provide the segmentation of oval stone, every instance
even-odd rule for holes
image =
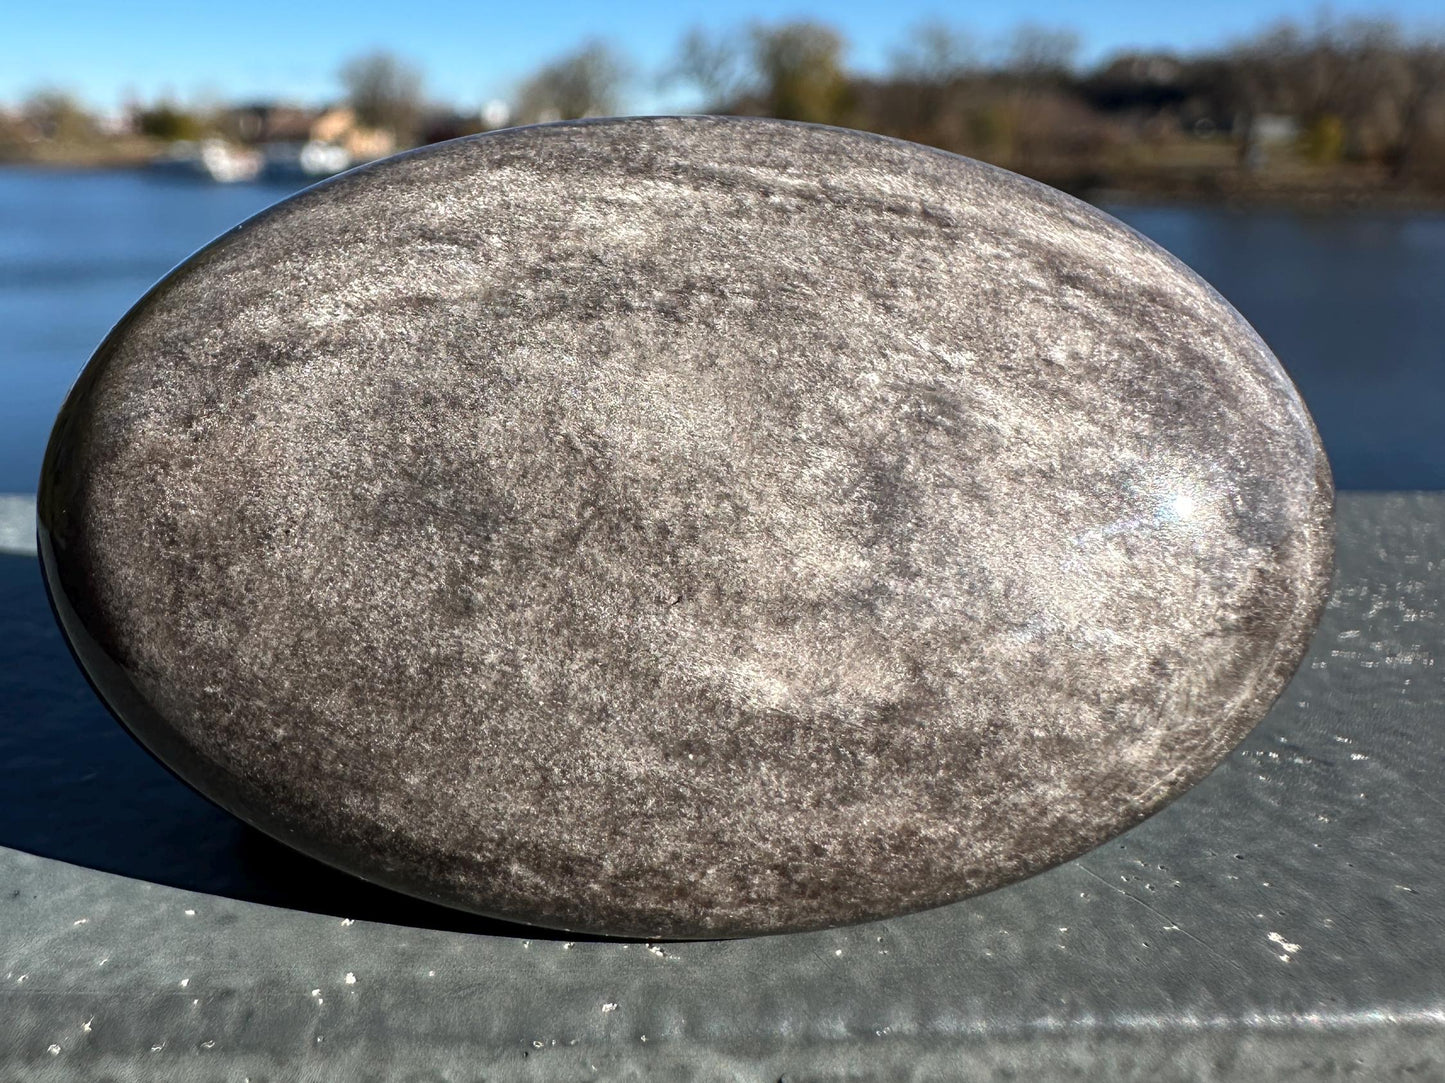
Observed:
[[[1330,473],[1310,418],[1281,367],[1240,315],[1178,261],[1111,218],[1059,192],[972,160],[856,132],[756,120],[664,117],[502,131],[398,156],[303,191],[223,236],[155,287],[102,344],[61,411],[45,462],[39,505],[43,564],[59,618],[92,682],[123,723],[182,779],[263,831],[356,875],[445,904],[561,929],[652,937],[724,936],[822,927],[935,906],[1018,879],[1083,852],[1137,822],[1205,775],[1262,716],[1299,662],[1325,596],[1332,552]]]

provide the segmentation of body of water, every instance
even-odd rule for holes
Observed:
[[[50,427],[67,390],[105,334],[157,280],[196,249],[235,224],[295,190],[295,186],[205,184],[138,171],[62,171],[0,168],[0,492],[33,492]]]
[[[1303,213],[1284,210],[1110,205],[1105,208],[1178,255],[1211,282],[1254,324],[1294,377],[1318,422],[1341,488],[1445,488],[1445,278],[1445,214],[1389,212]],[[227,228],[294,190],[261,184],[222,186],[166,179],[138,171],[88,172],[0,169],[0,494],[33,491],[49,427],[68,387],[110,326],[168,269]]]
[[[13,554],[33,537],[29,504],[51,422],[70,384],[108,329],[167,270],[218,233],[291,191],[274,187],[187,184],[134,172],[90,173],[0,170],[0,823],[0,843],[72,862],[203,891],[360,917],[467,928],[492,926],[367,887],[271,842],[189,790],[153,761],[105,712],[71,659],[48,608],[34,557]],[[1252,321],[1292,372],[1318,420],[1341,488],[1445,488],[1445,243],[1445,215],[1367,213],[1327,215],[1195,207],[1109,206],[1109,210],[1170,249],[1202,273]]]
[[[1104,208],[1178,256],[1218,289],[1251,323],[1278,356],[1298,386],[1319,427],[1340,489],[1445,489],[1445,219],[1442,213],[1360,212],[1307,213],[1276,209],[1110,206]]]

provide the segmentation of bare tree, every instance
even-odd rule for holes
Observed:
[[[379,51],[348,61],[342,68],[341,79],[347,91],[348,100],[361,124],[390,131],[403,143],[413,141],[418,128],[422,110],[422,76],[419,70],[387,52]]]
[[[755,25],[750,30],[751,58],[768,114],[779,118],[838,124],[845,118],[850,100],[850,84],[842,64],[845,42],[833,28],[817,22],[798,21],[774,26]]]
[[[909,30],[904,43],[892,52],[891,68],[896,77],[906,80],[930,84],[946,84],[978,70],[979,52],[973,37],[965,31],[953,27],[941,19],[928,19],[915,25]]]
[[[891,53],[891,66],[894,82],[906,88],[906,94],[896,100],[890,111],[899,136],[925,142],[936,143],[949,139],[941,130],[950,115],[958,116],[962,102],[970,93],[963,83],[980,72],[979,56],[973,37],[939,19],[929,19],[914,25],[900,46]]]
[[[1292,22],[1279,23],[1262,35],[1233,47],[1215,61],[1221,93],[1243,120],[1243,147],[1248,151],[1251,119],[1271,112],[1295,119],[1302,133],[1301,148],[1319,161],[1330,162],[1345,156],[1384,163],[1398,180],[1413,171],[1412,163],[1437,157],[1436,119],[1445,107],[1445,42],[1428,39],[1411,40],[1389,19],[1353,19],[1338,21],[1324,14],[1309,29]]]
[[[518,114],[526,122],[571,119],[612,114],[618,111],[623,88],[629,76],[630,66],[626,58],[604,42],[594,41],[547,64],[527,80],[520,88]]]
[[[45,89],[34,93],[21,105],[21,116],[45,139],[63,142],[86,140],[95,134],[94,122],[74,98],[64,91]]]
[[[1402,177],[1415,173],[1430,173],[1438,182],[1445,181],[1445,39],[1418,43],[1405,54],[1402,65],[1405,72],[1400,104],[1400,126],[1397,146],[1391,150],[1390,163],[1394,175]]]
[[[662,78],[663,85],[682,83],[696,88],[702,96],[705,111],[714,112],[726,109],[746,92],[749,78],[744,50],[736,34],[711,33],[701,28],[694,28],[685,34],[678,47],[676,58]]]
[[[1006,66],[1013,73],[1032,79],[1063,76],[1071,73],[1080,42],[1079,36],[1072,29],[1052,28],[1026,22],[1018,25],[1010,37],[1007,49]]]

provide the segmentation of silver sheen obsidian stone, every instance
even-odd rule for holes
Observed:
[[[303,192],[225,235],[161,283],[117,327],[89,364],[58,418],[41,479],[41,556],[60,620],[98,691],[141,742],[201,792],[278,839],[369,880],[482,913],[572,930],[659,937],[725,936],[836,925],[940,904],[1015,880],[1085,851],[1150,814],[1206,774],[1267,710],[1301,657],[1325,596],[1331,560],[1331,477],[1311,420],[1282,368],[1242,318],[1185,266],[1114,220],[1058,192],[974,161],[855,132],[755,120],[674,118],[566,124],[501,132],[395,157]]]

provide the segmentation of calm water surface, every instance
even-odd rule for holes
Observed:
[[[1445,489],[1445,278],[1445,214],[1371,212],[1327,213],[1194,207],[1155,208],[1111,205],[1105,208],[1180,257],[1220,291],[1257,329],[1294,378],[1318,425],[1341,489]]]
[[[1178,255],[1217,287],[1259,330],[1295,378],[1320,427],[1341,488],[1445,488],[1445,428],[1438,417],[1445,404],[1445,215],[1426,213],[1304,213],[1276,210],[1108,205],[1107,209]],[[0,169],[0,452],[0,493],[33,491],[49,426],[66,390],[109,327],[165,272],[211,238],[294,189],[262,185],[222,186],[163,179],[140,172],[68,172]]]
[[[1342,488],[1445,488],[1445,215],[1372,213],[1327,215],[1185,207],[1109,206],[1110,210],[1193,265],[1250,319],[1292,372],[1320,426]],[[0,554],[0,843],[84,865],[203,891],[359,917],[453,927],[496,928],[363,885],[272,843],[189,790],[152,761],[105,712],[71,660],[48,609],[33,557]],[[256,185],[226,187],[169,181],[132,172],[86,173],[0,170],[0,494],[33,492],[50,424],[69,385],[110,326],[168,269],[230,226],[291,191]]]
[[[33,492],[48,431],[68,387],[108,330],[160,276],[205,242],[295,189],[260,185],[222,186],[155,177],[140,171],[94,172],[0,169],[0,492]]]

